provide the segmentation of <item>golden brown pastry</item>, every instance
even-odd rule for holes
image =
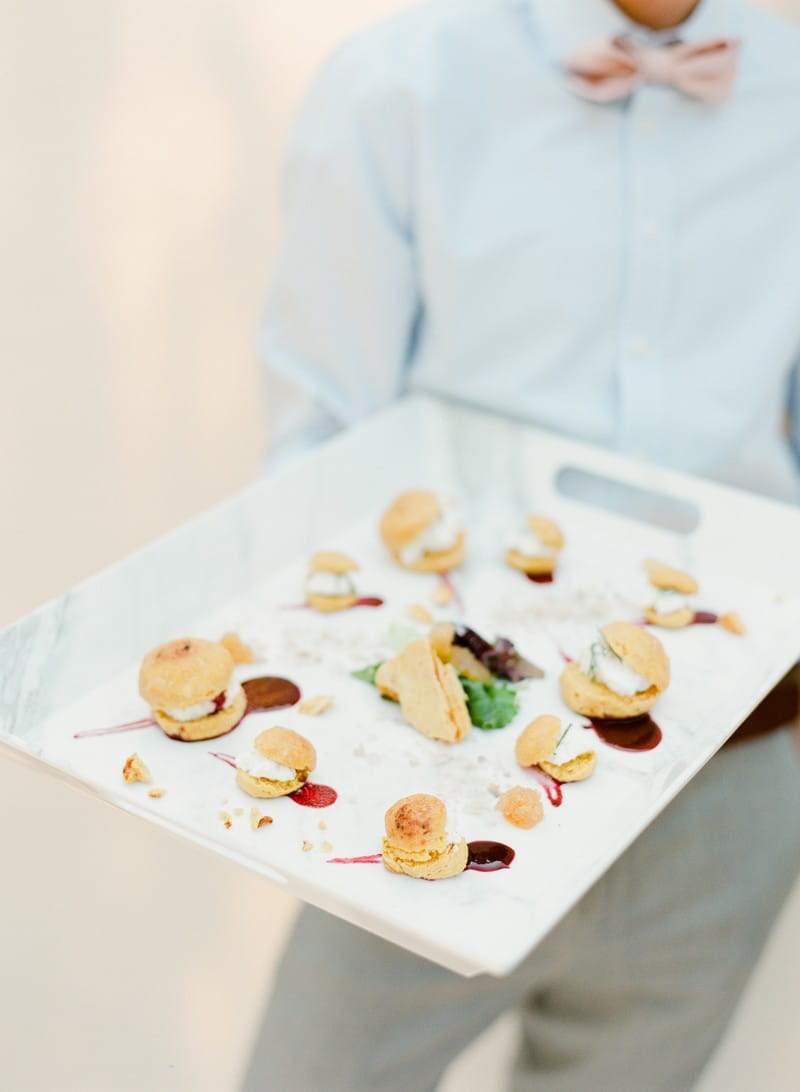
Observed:
[[[669,661],[660,641],[643,627],[624,622],[615,622],[602,627],[597,637],[582,654],[578,662],[570,662],[563,671],[560,682],[561,694],[568,706],[576,712],[588,717],[603,718],[627,718],[641,715],[649,711],[659,696],[668,687],[670,676]]]
[[[178,638],[152,650],[144,657],[139,676],[139,693],[151,707],[154,719],[168,736],[187,741],[199,741],[218,737],[233,729],[241,720],[246,710],[246,697],[240,684],[233,678],[234,662],[230,652],[219,643],[196,638]]]
[[[651,585],[655,588],[654,601],[645,608],[644,615],[648,622],[666,628],[683,628],[693,621],[695,612],[687,597],[699,591],[697,581],[687,573],[650,558],[643,562]]]
[[[427,491],[409,491],[399,495],[382,516],[379,527],[383,542],[398,564],[413,571],[442,573],[455,569],[463,560],[465,549],[465,534],[452,510],[442,505],[434,493]]]
[[[310,560],[306,587],[307,603],[315,610],[326,613],[347,609],[357,602],[357,594],[351,573],[358,569],[358,564],[346,555],[335,551],[319,551]]]
[[[386,696],[398,701],[407,721],[422,734],[430,738],[450,742],[460,741],[468,734],[471,724],[463,689],[454,667],[441,661],[426,638],[418,638],[408,643],[397,656],[381,665],[375,676],[376,687]]]
[[[428,880],[449,878],[464,871],[468,861],[468,848],[464,839],[451,836],[447,831],[447,814],[445,804],[436,796],[422,793],[403,798],[389,808],[385,816],[385,835],[382,846],[383,864],[390,871]]]
[[[537,790],[528,787],[516,786],[501,795],[496,805],[509,823],[522,829],[530,829],[539,823],[544,817],[544,811],[540,795]]]
[[[526,574],[535,575],[547,575],[553,573],[557,564],[558,556],[564,545],[564,537],[557,524],[541,516],[532,515],[527,518],[525,530],[513,540],[506,554],[507,563],[514,568]]]
[[[585,746],[582,730],[570,725],[563,729],[561,719],[550,715],[542,715],[526,726],[516,742],[515,755],[520,766],[527,768],[536,766],[558,782],[571,782],[585,780],[595,771],[597,757],[596,752]]]
[[[290,794],[300,788],[316,766],[316,753],[314,747],[306,738],[290,729],[276,726],[261,732],[256,738],[251,751],[244,752],[236,757],[236,779],[238,786],[251,796],[258,798],[274,798]]]

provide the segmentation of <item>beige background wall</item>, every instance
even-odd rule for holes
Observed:
[[[289,120],[315,65],[351,29],[405,5],[403,0],[171,0],[91,0],[65,5],[0,5],[0,137],[3,153],[0,216],[0,625],[226,495],[253,476],[265,440],[253,336],[277,239],[277,171]],[[145,1089],[233,1090],[281,938],[295,908],[291,900],[240,871],[3,759],[0,763],[0,931],[0,1082],[4,1089],[112,1092]],[[800,1088],[800,1051],[790,1018],[800,1002],[800,989],[784,969],[800,959],[800,897],[796,897],[705,1090],[757,1087],[778,1091]],[[771,3],[800,19],[800,0]],[[240,938],[223,948],[217,941],[223,927]],[[468,1086],[456,1072],[450,1088]]]

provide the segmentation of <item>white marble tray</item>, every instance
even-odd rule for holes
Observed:
[[[800,513],[775,503],[630,461],[487,415],[416,396],[285,467],[222,506],[84,584],[0,634],[2,742],[98,796],[256,870],[305,899],[464,974],[509,972],[699,769],[800,654],[800,576],[787,545],[800,542]],[[375,533],[376,517],[395,491],[426,485],[460,498],[470,533],[469,561],[458,578],[466,621],[488,636],[509,635],[547,674],[523,688],[519,716],[509,727],[450,746],[424,739],[403,723],[397,710],[348,672],[385,654],[391,623],[409,624],[404,611],[411,602],[430,605],[433,579],[400,572],[388,562]],[[586,732],[599,754],[597,774],[587,783],[566,787],[564,804],[531,832],[508,826],[494,808],[498,790],[532,781],[512,760],[519,729],[540,711],[569,715],[558,695],[559,647],[573,653],[597,625],[618,617],[636,618],[646,589],[639,563],[649,554],[689,567],[702,583],[697,605],[716,611],[738,609],[749,627],[743,639],[706,625],[675,633],[659,631],[673,663],[673,683],[654,713],[665,734],[663,744],[651,753],[627,754],[606,747]],[[146,715],[134,685],[143,650],[181,633],[215,637],[233,627],[257,647],[264,661],[239,674],[287,674],[309,695],[334,693],[335,707],[318,719],[290,710],[248,717],[233,734],[207,744],[176,744],[155,730],[75,741],[73,732]],[[333,865],[327,859],[379,851],[383,811],[395,798],[416,791],[435,791],[447,801],[458,829],[467,837],[504,840],[518,852],[511,870],[430,884],[388,874],[380,865]],[[314,779],[338,788],[338,804],[320,812],[284,800],[260,804],[275,823],[254,833],[247,818],[252,801],[235,787],[232,771],[208,752],[243,750],[262,727],[277,723],[294,727],[313,740],[320,759]],[[582,468],[696,504],[701,519],[693,534],[678,534],[562,496],[554,482],[565,466]],[[282,608],[301,599],[305,558],[321,546],[344,547],[361,561],[360,591],[385,597],[386,607],[326,617]],[[555,585],[531,585],[501,564],[503,539],[532,508],[559,520],[569,540]],[[151,800],[143,784],[125,785],[120,767],[134,749],[145,759],[166,796]]]

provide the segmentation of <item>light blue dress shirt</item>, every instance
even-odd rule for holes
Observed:
[[[526,418],[535,424],[653,461],[797,501],[800,452],[800,167],[800,28],[735,0],[704,0],[678,33],[686,42],[729,34],[742,38],[740,69],[732,98],[718,106],[694,100],[669,87],[644,84],[626,102],[602,106],[576,97],[563,80],[563,59],[577,46],[598,35],[641,33],[609,0],[433,0],[357,34],[328,61],[310,93],[290,144],[285,193],[285,236],[263,331],[263,352],[276,389],[292,397],[275,420],[279,441],[323,435],[382,406],[404,390],[423,390]]]

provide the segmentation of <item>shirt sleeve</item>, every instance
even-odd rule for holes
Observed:
[[[386,86],[374,58],[348,45],[330,59],[314,83],[290,141],[284,178],[282,246],[260,336],[265,370],[271,453],[281,455],[309,445],[387,403],[402,389],[418,308],[412,234],[410,128],[406,97],[401,90]]]

